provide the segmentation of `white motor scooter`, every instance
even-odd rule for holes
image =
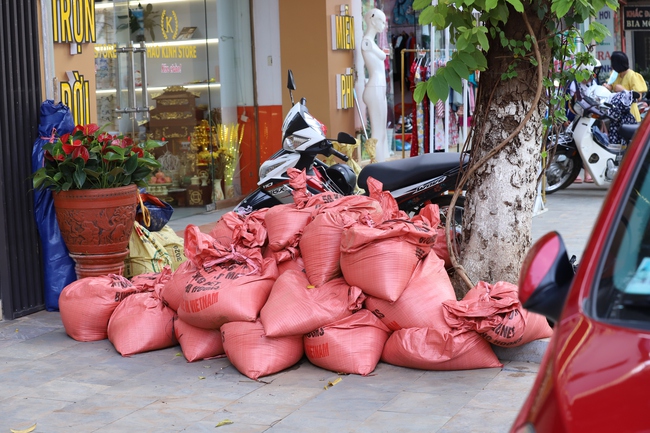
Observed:
[[[617,172],[627,146],[616,143],[608,143],[607,138],[600,140],[594,136],[600,134],[598,127],[594,132],[594,126],[611,118],[609,114],[609,101],[613,94],[601,86],[593,86],[574,103],[573,107],[576,117],[566,132],[562,135],[560,140],[549,140],[549,152],[552,156],[546,170],[546,193],[549,194],[569,186],[576,178],[583,168],[592,178],[597,186],[609,187]],[[619,131],[619,135],[629,142],[640,125],[622,125]],[[640,95],[633,91],[633,99],[637,99]]]
[[[584,169],[592,178],[597,186],[608,187],[614,178],[624,154],[627,146],[616,143],[603,144],[593,135],[598,134],[598,130],[594,132],[594,127],[598,121],[603,121],[609,118],[608,111],[608,95],[601,95],[604,97],[598,99],[585,95],[572,106],[578,118],[573,129],[573,138]],[[623,124],[619,133],[628,143],[638,128],[638,124],[629,125]]]

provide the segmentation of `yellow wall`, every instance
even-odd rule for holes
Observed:
[[[296,103],[304,96],[307,100],[307,106],[311,114],[328,127],[328,138],[336,137],[338,132],[346,132],[354,135],[354,124],[355,108],[337,110],[336,74],[345,74],[347,68],[353,67],[353,51],[343,50],[332,50],[331,37],[331,16],[339,13],[339,6],[346,3],[341,0],[279,0],[281,64],[283,76],[283,85],[286,85],[286,75],[288,68],[293,71],[297,89],[294,93],[294,99]],[[285,115],[291,107],[288,91],[283,92],[283,111]]]

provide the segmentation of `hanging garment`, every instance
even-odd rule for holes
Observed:
[[[413,0],[397,0],[393,8],[393,20],[394,24],[399,25],[406,25],[415,24],[415,15],[414,11],[412,7],[413,3]]]

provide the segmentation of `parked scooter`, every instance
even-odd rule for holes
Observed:
[[[569,126],[557,137],[553,135],[549,136],[547,143],[547,150],[551,155],[546,171],[546,193],[550,194],[566,187],[573,183],[583,168],[591,177],[597,186],[608,187],[614,178],[625,152],[626,146],[619,143],[609,143],[606,136],[599,132],[599,123],[613,120],[609,112],[611,105],[607,102],[602,102],[600,98],[585,95],[577,99],[573,106],[575,117]],[[619,130],[619,135],[628,143],[638,128],[639,124],[622,124]],[[640,95],[636,92],[632,92],[632,99],[638,99]]]
[[[347,162],[348,157],[335,149],[331,139],[326,138],[324,126],[308,112],[305,99],[303,97],[298,103],[294,104],[284,120],[282,128],[283,138],[282,149],[260,166],[258,187],[235,207],[235,211],[244,214],[263,208],[285,203],[294,203],[287,170],[292,167],[306,171],[308,178],[308,190],[313,193],[332,191],[344,195],[354,194],[357,186],[367,191],[367,179],[372,177],[382,182],[384,190],[390,191],[401,209],[410,214],[415,214],[428,203],[439,204],[443,223],[452,197],[448,192],[456,187],[457,178],[461,167],[461,155],[457,153],[433,153],[405,159],[369,164],[362,169],[358,178],[352,169],[344,164],[327,165],[318,159],[318,155],[328,156],[333,155]],[[464,197],[460,196],[456,203],[454,218],[459,226],[462,222]],[[356,140],[348,134],[340,132],[336,140],[340,143],[355,144]],[[293,74],[289,70],[287,86],[293,103],[292,92],[295,88]],[[463,153],[463,164],[467,164],[468,156]]]

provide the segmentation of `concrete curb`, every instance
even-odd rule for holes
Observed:
[[[500,361],[510,361],[527,362],[540,363],[549,344],[550,338],[536,340],[521,346],[508,348],[491,345]]]

